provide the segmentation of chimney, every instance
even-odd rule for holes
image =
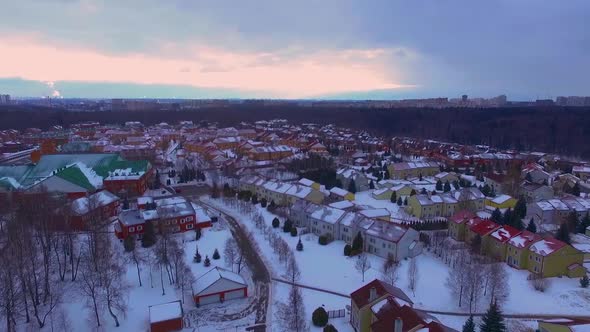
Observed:
[[[394,332],[402,332],[403,325],[403,321],[399,317],[395,319],[394,326]]]
[[[377,292],[375,287],[371,287],[370,289],[369,298],[369,302],[371,302],[377,299]]]

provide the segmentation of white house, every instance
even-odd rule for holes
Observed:
[[[227,300],[243,298],[248,296],[247,289],[247,284],[243,277],[238,274],[232,272],[218,267],[214,267],[196,280],[194,298],[196,306],[221,302]]]

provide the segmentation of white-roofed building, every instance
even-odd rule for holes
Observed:
[[[197,279],[194,286],[194,301],[197,306],[222,302],[229,300],[243,298],[248,296],[247,284],[242,276],[233,272],[217,267],[215,267],[204,274]]]
[[[149,306],[149,312],[150,332],[161,332],[180,331],[183,327],[183,312],[181,300]]]

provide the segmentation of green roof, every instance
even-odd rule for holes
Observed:
[[[97,189],[90,183],[88,179],[80,169],[76,166],[72,166],[64,169],[55,175],[65,180],[75,184],[86,189],[90,191],[93,191]]]

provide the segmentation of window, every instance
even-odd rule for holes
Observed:
[[[186,229],[193,229],[194,227],[195,226],[191,223],[186,225]]]
[[[136,229],[137,231],[141,231],[143,228],[143,226],[137,226]]]
[[[134,232],[135,231],[135,227],[129,227],[128,230],[130,232]]]
[[[382,248],[386,248],[386,244],[384,243],[382,243]]]

